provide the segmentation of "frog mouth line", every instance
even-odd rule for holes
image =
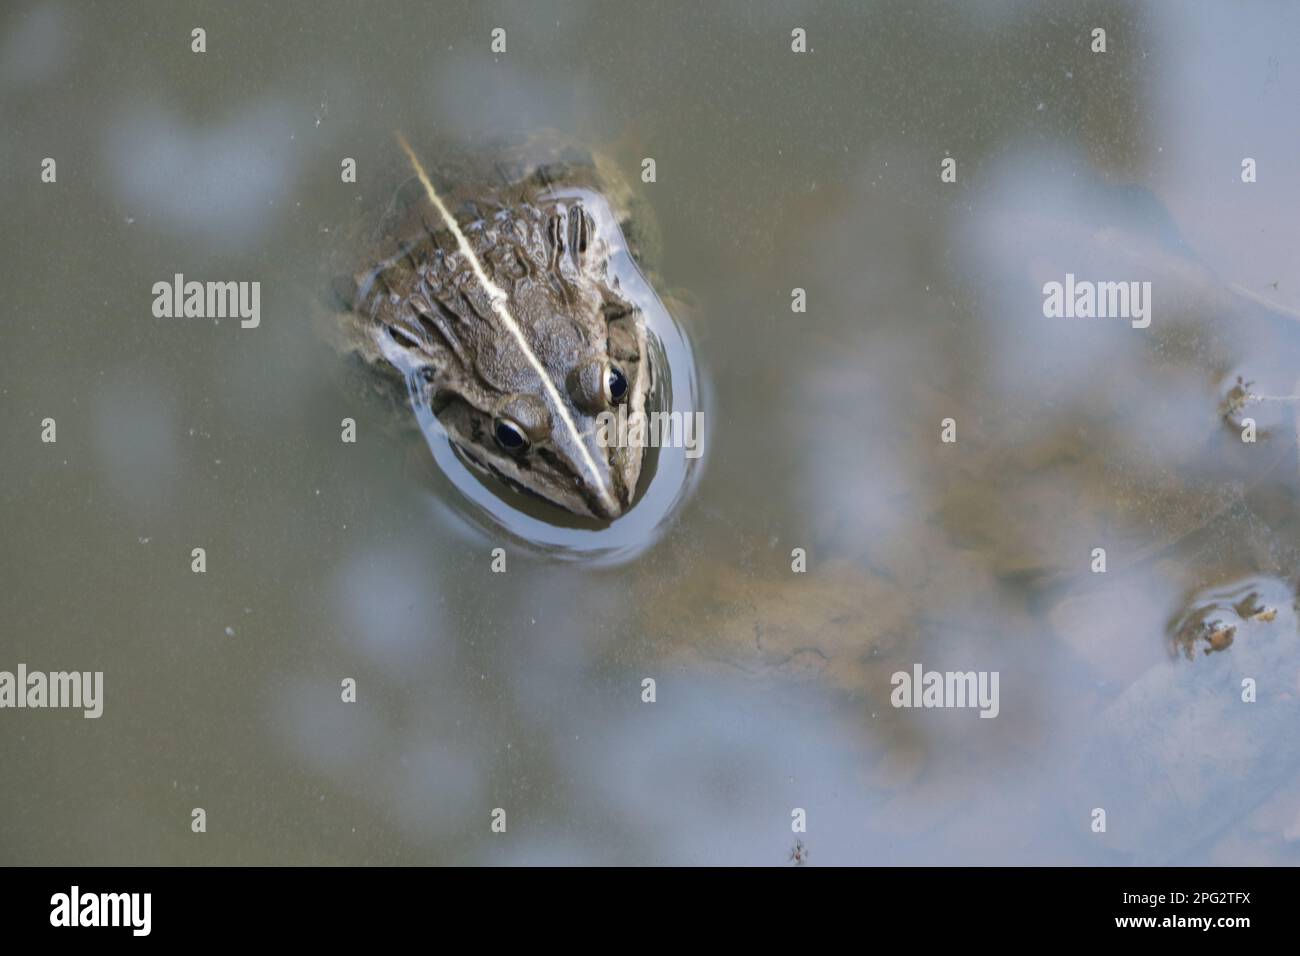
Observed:
[[[502,470],[491,462],[474,455],[469,449],[456,444],[455,452],[471,466],[485,475],[489,475],[513,491],[550,506],[560,508],[564,507],[541,495]],[[612,514],[604,512],[601,499],[579,484],[575,489],[587,506],[591,515],[583,515],[579,517],[604,523],[619,516],[626,510],[621,506]]]

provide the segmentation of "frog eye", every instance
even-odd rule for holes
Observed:
[[[627,400],[629,388],[627,379],[623,371],[618,367],[611,364],[606,367],[605,374],[604,390],[606,399],[609,404],[620,404]]]
[[[516,423],[506,418],[497,418],[494,425],[494,434],[499,445],[505,450],[512,453],[517,453],[526,450],[529,444],[529,440],[523,429]]]

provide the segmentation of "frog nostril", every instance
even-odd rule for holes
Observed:
[[[620,517],[623,513],[622,504],[616,501],[608,501],[599,496],[593,496],[590,506],[596,517],[610,521]]]

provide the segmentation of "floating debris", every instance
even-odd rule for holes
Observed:
[[[1237,421],[1237,416],[1243,411],[1246,406],[1257,398],[1249,390],[1254,386],[1254,382],[1245,382],[1242,376],[1238,375],[1235,383],[1221,402],[1219,408],[1220,415],[1227,423],[1235,428],[1240,427]]]
[[[1277,617],[1277,608],[1260,604],[1260,591],[1248,584],[1243,587],[1212,595],[1206,601],[1184,614],[1170,630],[1171,652],[1176,656],[1180,650],[1188,660],[1194,660],[1198,647],[1204,655],[1225,650],[1232,645],[1237,633],[1237,624],[1233,622],[1233,617],[1242,622],[1272,623]],[[1245,596],[1232,600],[1245,589],[1249,589]]]
[[[801,839],[796,841],[795,846],[790,850],[789,858],[795,865],[800,866],[805,864],[809,856],[809,852]]]
[[[1072,811],[1084,819],[1092,807],[1106,808],[1107,832],[1093,835],[1111,851],[1128,854],[1131,862],[1146,865],[1179,861],[1226,828],[1244,820],[1253,809],[1292,779],[1300,765],[1300,644],[1294,583],[1274,578],[1256,577],[1194,598],[1194,608],[1173,634],[1203,634],[1207,645],[1216,630],[1232,628],[1236,639],[1197,667],[1155,664],[1118,696],[1098,717],[1095,734],[1085,749],[1075,789],[1080,796]],[[1202,626],[1217,619],[1220,628]]]

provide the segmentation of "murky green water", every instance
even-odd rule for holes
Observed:
[[[1288,5],[980,3],[915,5],[366,4],[283,3],[255,15],[168,2],[121,14],[56,2],[15,6],[0,21],[0,162],[6,319],[0,326],[1,669],[104,671],[104,713],[0,709],[0,861],[22,863],[784,863],[800,838],[814,863],[1300,863],[1300,672],[1294,607],[1300,537],[1296,402],[1300,365],[1296,9]],[[424,450],[386,428],[388,410],[356,393],[308,322],[324,250],[359,209],[338,165],[353,156],[362,176],[392,163],[394,128],[451,137],[552,128],[616,155],[636,182],[641,158],[655,157],[658,182],[638,185],[663,235],[656,282],[679,297],[709,399],[702,477],[659,540],[630,562],[599,568],[510,549],[506,574],[489,570],[499,534],[467,518]],[[151,286],[174,276],[261,282],[261,323],[153,318]],[[1000,674],[999,714],[891,707],[891,674],[916,666]],[[1044,318],[1042,286],[1067,276],[1152,282],[1151,321]],[[1169,635],[1186,611],[1246,584],[1275,615],[1237,620],[1231,646],[1184,658]],[[1225,416],[1220,406],[1239,374],[1261,400]],[[356,418],[360,441],[339,442],[342,418]],[[489,52],[492,28],[507,29],[507,53]],[[207,53],[189,51],[193,27],[207,28]],[[793,28],[807,29],[809,52],[791,53]],[[1089,50],[1095,26],[1107,29],[1107,53]],[[57,159],[57,183],[41,182],[43,158]],[[793,548],[806,549],[807,573],[791,573]],[[207,810],[207,833],[191,832],[193,808]],[[1257,161],[1258,182],[1241,182],[1243,158]],[[357,703],[339,700],[344,678],[356,679]],[[940,181],[943,158],[956,159],[956,183]],[[1107,833],[1091,832],[1094,808],[1107,810]],[[191,572],[193,548],[206,549],[207,572]]]

